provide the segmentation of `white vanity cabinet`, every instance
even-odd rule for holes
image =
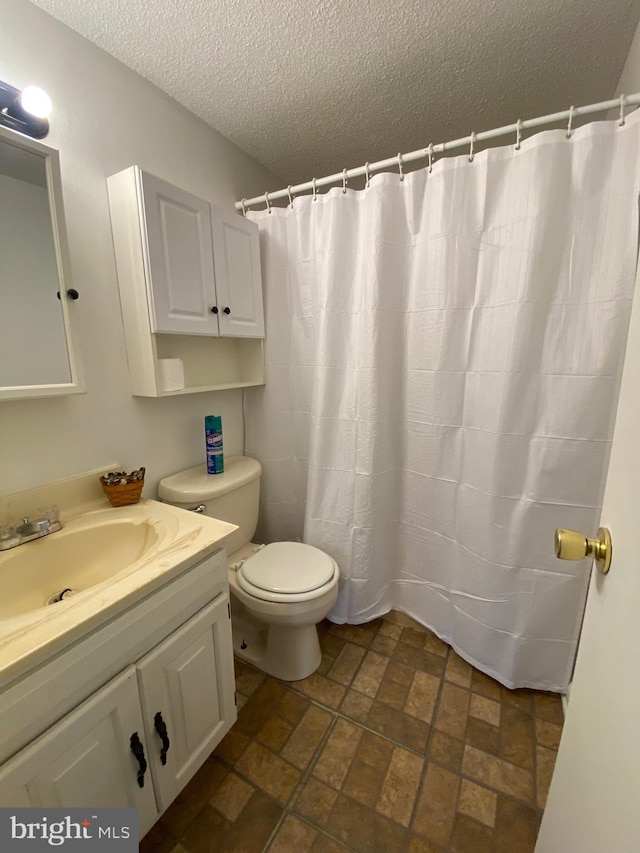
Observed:
[[[3,766],[0,772],[0,806],[5,807],[134,807],[138,809],[141,835],[151,827],[159,815],[152,785],[146,773],[141,788],[138,782],[139,765],[131,750],[130,738],[137,734],[143,747],[146,741],[135,671],[133,667],[107,685]]]
[[[0,718],[9,741],[14,734],[29,730],[43,714],[60,715],[56,708],[73,706],[75,696],[100,675],[78,666],[80,661],[92,661],[110,680],[82,701],[19,750],[0,767],[0,806],[75,807],[136,807],[139,812],[141,837],[153,825],[235,722],[236,717],[230,613],[224,552],[219,552],[82,641],[7,692]],[[157,619],[171,614],[174,626],[179,613],[193,614],[158,643]]]
[[[263,348],[264,324],[258,227],[231,210],[224,210],[134,166],[107,178],[112,228],[129,368],[135,396],[156,396],[264,384]],[[164,390],[159,361],[166,358],[180,358],[184,364],[185,388],[172,391]]]
[[[149,760],[159,808],[164,811],[199,768],[229,728],[229,720],[235,720],[233,667],[223,665],[232,655],[228,596],[207,607],[136,665],[147,738]]]

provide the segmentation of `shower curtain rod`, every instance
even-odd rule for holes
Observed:
[[[487,131],[475,133],[463,138],[430,146],[405,154],[399,154],[393,157],[324,177],[248,199],[243,199],[235,203],[235,208],[244,212],[249,206],[265,202],[268,208],[271,201],[288,197],[291,203],[294,195],[309,190],[315,191],[321,187],[341,182],[345,183],[348,179],[365,175],[368,177],[372,172],[395,167],[401,170],[403,164],[430,157],[436,154],[467,146],[473,151],[473,145],[484,140],[515,133],[518,144],[522,130],[540,127],[568,119],[568,133],[570,133],[572,121],[577,118],[616,108],[620,108],[620,121],[624,122],[624,111],[627,106],[640,106],[640,93],[631,95],[623,95],[616,99],[580,107],[572,107],[568,110],[531,119],[519,120],[514,124]]]

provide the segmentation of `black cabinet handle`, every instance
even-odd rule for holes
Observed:
[[[231,312],[230,306],[229,308],[228,306],[223,309],[223,310],[225,314],[229,315]]]
[[[79,293],[75,288],[71,288],[65,291],[67,297],[72,300],[76,301],[79,297]],[[59,290],[57,293],[57,299],[61,299],[60,292]]]
[[[210,309],[213,314],[217,315],[219,310],[217,306],[214,306]]]
[[[144,777],[147,767],[147,763],[145,758],[143,745],[139,738],[138,733],[134,732],[130,738],[130,748],[138,762],[139,767],[137,775],[137,781],[140,788],[144,788]]]
[[[167,728],[162,716],[161,712],[156,712],[154,719],[154,726],[162,742],[163,747],[160,753],[160,757],[162,765],[166,765],[166,759],[167,753],[170,747],[170,741],[167,732]]]

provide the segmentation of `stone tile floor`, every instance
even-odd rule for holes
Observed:
[[[555,761],[563,720],[560,696],[525,689],[510,691],[469,665],[435,635],[379,620],[360,626],[338,626],[325,621],[319,628],[323,657],[319,670],[303,682],[282,683],[237,660],[238,721],[179,797],[140,844],[142,853],[307,853],[445,853],[532,853]]]

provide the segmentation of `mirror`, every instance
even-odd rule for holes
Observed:
[[[0,129],[0,400],[39,396],[52,396],[82,392],[79,368],[71,343],[69,294],[75,294],[69,276],[59,165],[58,152],[18,133]]]

